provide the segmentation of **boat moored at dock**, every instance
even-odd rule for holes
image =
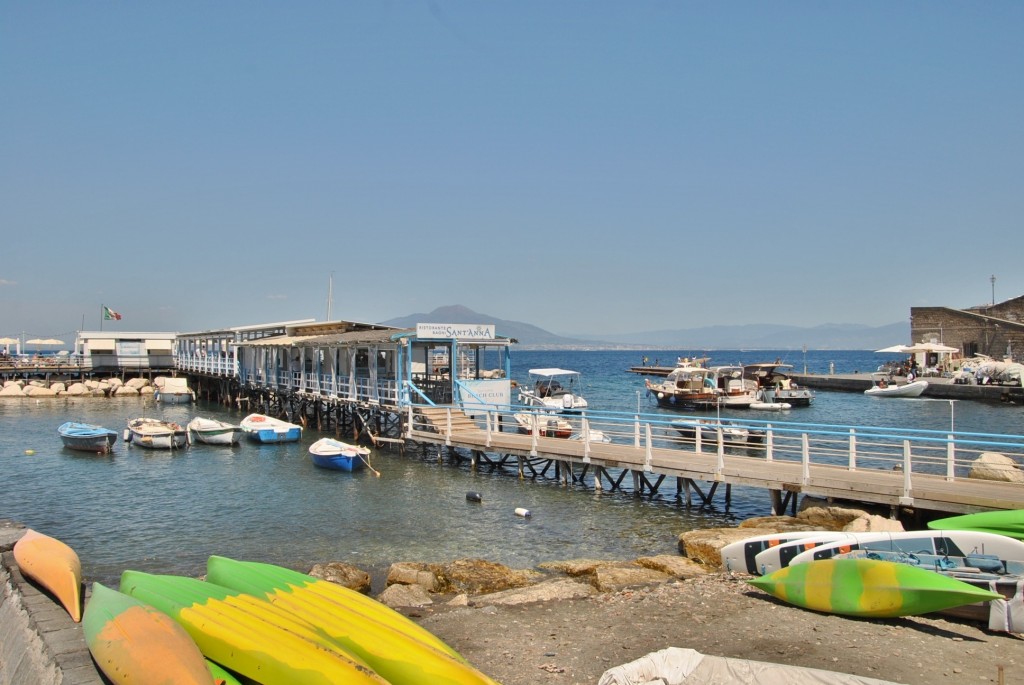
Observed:
[[[153,449],[177,449],[187,446],[187,430],[177,423],[153,418],[140,417],[128,421],[126,440],[130,444]]]
[[[251,440],[262,443],[291,442],[298,441],[302,436],[302,426],[261,414],[250,414],[240,422],[241,428]]]

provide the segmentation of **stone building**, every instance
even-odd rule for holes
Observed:
[[[911,328],[912,342],[934,342],[958,348],[966,358],[982,354],[997,360],[1011,359],[1018,362],[1024,359],[1024,295],[1003,302],[973,307],[961,310],[948,307],[911,307]]]

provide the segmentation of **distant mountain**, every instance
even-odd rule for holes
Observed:
[[[430,313],[413,314],[381,322],[381,324],[411,329],[418,323],[476,323],[495,324],[497,335],[516,339],[523,348],[630,349],[663,349],[686,350],[713,349],[844,349],[878,349],[910,340],[910,322],[895,323],[878,327],[850,324],[825,324],[813,327],[801,327],[772,324],[754,324],[654,331],[604,336],[600,339],[589,334],[573,337],[559,336],[531,324],[505,320],[479,313],[460,305],[438,307]]]

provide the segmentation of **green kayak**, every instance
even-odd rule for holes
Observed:
[[[824,559],[789,566],[747,582],[784,601],[805,608],[828,613],[862,617],[888,618],[923,614],[979,602],[1002,598],[1001,594],[982,589],[936,572],[894,562],[865,559]]]
[[[929,528],[935,530],[967,530],[994,533],[1017,539],[1024,540],[1024,509],[1016,510],[1002,510],[981,512],[938,519],[927,524]]]

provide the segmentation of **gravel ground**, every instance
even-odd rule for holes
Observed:
[[[473,599],[469,607],[438,604],[406,612],[503,685],[595,684],[605,670],[669,646],[692,648],[704,654],[742,658],[830,670],[910,684],[961,683],[1024,683],[1024,640],[1020,635],[988,631],[983,624],[939,615],[893,619],[858,619],[818,613],[787,605],[743,582],[746,577],[722,574],[580,599],[543,602],[514,606],[489,606],[484,595]]]

